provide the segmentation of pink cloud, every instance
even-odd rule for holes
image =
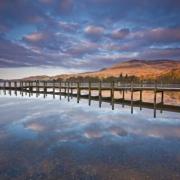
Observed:
[[[91,26],[87,26],[84,30],[84,32],[88,35],[98,36],[103,35],[104,31],[104,28],[103,27],[90,25]]]
[[[180,42],[180,28],[153,28],[155,29],[141,31],[137,32],[134,33],[134,37],[137,39],[143,39],[147,41],[158,42],[177,42],[179,40]]]
[[[120,29],[116,30],[113,31],[111,37],[115,39],[122,39],[126,37],[129,33],[130,32],[129,29],[125,28],[124,29]]]
[[[28,35],[27,35],[24,37],[27,41],[36,42],[40,41],[47,38],[47,36],[42,33],[33,33]]]

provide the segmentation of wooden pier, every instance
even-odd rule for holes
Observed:
[[[106,102],[110,103],[113,111],[115,104],[122,104],[122,106],[127,105],[131,106],[131,113],[133,113],[133,107],[140,107],[141,111],[143,106],[145,108],[150,108],[154,110],[154,117],[156,117],[156,111],[159,110],[162,112],[163,110],[167,111],[178,112],[180,113],[180,104],[174,105],[168,105],[164,103],[164,92],[180,92],[180,84],[160,84],[156,83],[150,84],[142,83],[138,83],[130,82],[132,83],[112,82],[82,82],[58,81],[52,80],[54,81],[0,81],[0,90],[4,91],[5,94],[8,90],[10,95],[13,90],[17,96],[17,91],[19,91],[22,96],[29,94],[30,97],[34,92],[37,97],[42,93],[46,98],[47,94],[52,94],[54,99],[57,94],[60,98],[60,100],[62,96],[66,96],[69,102],[71,98],[76,97],[77,99],[77,103],[79,103],[81,98],[88,100],[90,106],[92,100],[99,101],[99,106],[101,108],[102,102]],[[143,91],[150,91],[154,94],[153,103],[147,102],[143,102]],[[139,100],[134,100],[134,93],[139,91]],[[115,92],[119,92],[122,94],[122,98],[115,98]],[[125,92],[130,92],[130,101],[125,98]],[[109,97],[103,97],[103,91],[108,91],[110,95]],[[159,92],[161,95],[161,101],[157,103],[157,95]],[[93,91],[97,92],[97,96],[92,94]]]

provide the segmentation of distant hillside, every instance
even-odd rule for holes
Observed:
[[[22,79],[25,80],[48,80],[52,77],[49,76],[44,75],[40,76],[32,76],[24,78]]]
[[[119,77],[120,75],[125,76],[134,76],[141,79],[161,79],[159,78],[168,79],[179,79],[180,81],[180,60],[175,61],[173,60],[150,60],[152,61],[146,60],[131,60],[129,61],[121,62],[110,67],[105,68],[95,72],[91,72],[75,74],[68,74],[58,75],[53,77],[43,76],[37,76],[25,78],[25,79],[30,80],[35,80],[60,79],[64,79],[82,77],[94,77],[104,79],[102,78],[113,77]]]
[[[97,75],[101,77],[114,76],[118,76],[122,73],[123,75],[134,76],[144,79],[153,79],[161,76],[173,70],[178,69],[176,70],[180,69],[180,61],[164,60],[155,60],[151,61],[143,60],[129,60],[131,61],[123,62],[114,65],[111,67],[107,68],[95,73]]]

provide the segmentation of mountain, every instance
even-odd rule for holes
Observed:
[[[169,78],[173,76],[175,78],[179,78],[180,81],[180,60],[131,60],[129,61],[121,62],[110,67],[105,68],[95,72],[91,72],[74,74],[68,74],[58,75],[53,77],[43,76],[37,76],[25,78],[27,80],[36,80],[59,79],[64,79],[82,77],[96,77],[101,78],[114,77],[118,77],[122,74],[124,77],[127,73],[128,76],[135,76],[141,79],[157,79],[162,77],[163,78]]]

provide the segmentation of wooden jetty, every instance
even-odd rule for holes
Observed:
[[[92,100],[99,101],[99,106],[101,108],[102,102],[106,102],[110,103],[113,111],[115,104],[122,104],[122,106],[127,105],[131,106],[131,113],[133,113],[133,107],[140,107],[140,111],[142,107],[146,108],[150,108],[154,110],[154,117],[156,117],[156,111],[159,110],[162,112],[163,110],[175,112],[180,112],[180,104],[174,105],[168,105],[164,103],[164,92],[180,92],[180,84],[161,84],[155,83],[151,84],[143,83],[138,83],[130,82],[132,83],[114,82],[79,82],[61,81],[56,81],[54,80],[50,81],[0,81],[0,90],[3,90],[4,92],[9,91],[10,95],[12,90],[17,94],[18,90],[23,97],[23,93],[30,96],[35,93],[37,97],[42,93],[46,98],[47,94],[52,94],[54,98],[58,94],[61,100],[61,96],[64,96],[68,98],[68,101],[70,101],[70,98],[77,97],[77,103],[79,103],[82,98],[89,100],[89,106]],[[150,91],[154,94],[153,103],[147,102],[142,102],[143,96],[143,91]],[[102,92],[104,91],[110,91],[110,97],[103,97]],[[115,92],[122,92],[122,98],[115,98]],[[125,99],[125,92],[130,92],[131,96],[130,100]],[[134,93],[139,91],[139,100],[134,100]],[[157,103],[157,95],[159,92],[161,95],[161,101]],[[98,92],[97,96],[92,96],[92,91]],[[82,91],[86,91],[83,94]]]

